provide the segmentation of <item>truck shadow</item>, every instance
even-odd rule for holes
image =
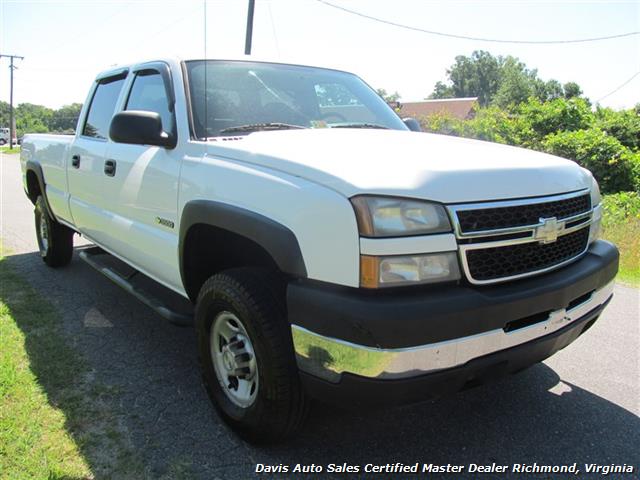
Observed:
[[[285,444],[258,448],[242,442],[222,424],[212,409],[199,377],[193,329],[173,327],[77,259],[66,269],[49,270],[35,253],[10,256],[3,261],[57,309],[63,340],[83,357],[86,364],[85,381],[100,394],[85,401],[100,402],[114,433],[99,431],[87,442],[87,433],[78,424],[77,399],[67,400],[60,393],[61,385],[46,378],[50,368],[44,355],[46,338],[27,334],[25,343],[30,359],[30,367],[52,403],[66,415],[68,429],[97,478],[122,477],[115,469],[123,457],[140,468],[138,478],[246,478],[255,476],[255,464],[294,466],[298,463],[322,465],[347,463],[353,465],[400,463],[504,464],[523,463],[553,464],[614,463],[639,465],[640,419],[635,414],[595,394],[563,380],[549,367],[541,363],[515,376],[452,396],[417,405],[391,409],[352,412],[315,404],[306,428],[295,440]],[[34,319],[14,314],[18,327],[27,333]]]

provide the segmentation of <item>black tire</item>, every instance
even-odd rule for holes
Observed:
[[[45,201],[42,196],[38,196],[36,201],[34,214],[37,239],[41,256],[44,262],[49,266],[55,268],[67,265],[71,260],[73,252],[73,237],[74,231],[59,223],[50,215]]]
[[[199,353],[204,382],[211,400],[222,419],[244,439],[253,443],[269,443],[281,441],[293,435],[304,422],[308,409],[308,403],[301,385],[294,355],[290,329],[286,319],[284,304],[284,285],[277,275],[258,269],[240,268],[225,271],[210,278],[205,282],[198,296],[195,318]],[[239,406],[232,401],[218,379],[212,358],[210,334],[213,322],[223,312],[230,312],[239,319],[247,333],[254,353],[257,367],[257,392],[252,404],[245,407]]]

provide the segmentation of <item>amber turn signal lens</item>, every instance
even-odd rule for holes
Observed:
[[[379,284],[379,257],[362,255],[360,257],[360,286],[363,288],[378,288]]]

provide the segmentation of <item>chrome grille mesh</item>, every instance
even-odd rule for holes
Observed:
[[[589,226],[573,233],[562,236],[555,243],[543,244],[536,242],[521,243],[508,246],[469,250],[466,255],[470,274],[476,280],[483,281],[535,272],[561,263],[582,253],[586,248],[589,236]]]
[[[455,229],[463,269],[468,280],[475,284],[490,284],[529,276],[557,268],[576,259],[587,250],[594,211],[589,191],[583,190],[578,192],[533,199],[521,199],[448,206]]]
[[[537,224],[540,218],[547,218],[554,217],[558,219],[562,219],[574,216],[588,211],[592,208],[589,194],[551,202],[540,202],[515,206],[459,211],[457,215],[461,232],[465,233],[516,227]]]

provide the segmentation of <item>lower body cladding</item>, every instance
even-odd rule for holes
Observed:
[[[288,291],[288,303],[294,348],[302,379],[308,394],[322,400],[345,405],[388,404],[411,403],[474,386],[510,373],[514,373],[543,360],[571,343],[594,323],[613,295],[613,282],[618,266],[618,253],[614,245],[597,240],[583,257],[571,264],[553,272],[531,278],[489,287],[449,286],[409,291],[364,292],[360,290],[334,288],[308,282],[292,283]]]

